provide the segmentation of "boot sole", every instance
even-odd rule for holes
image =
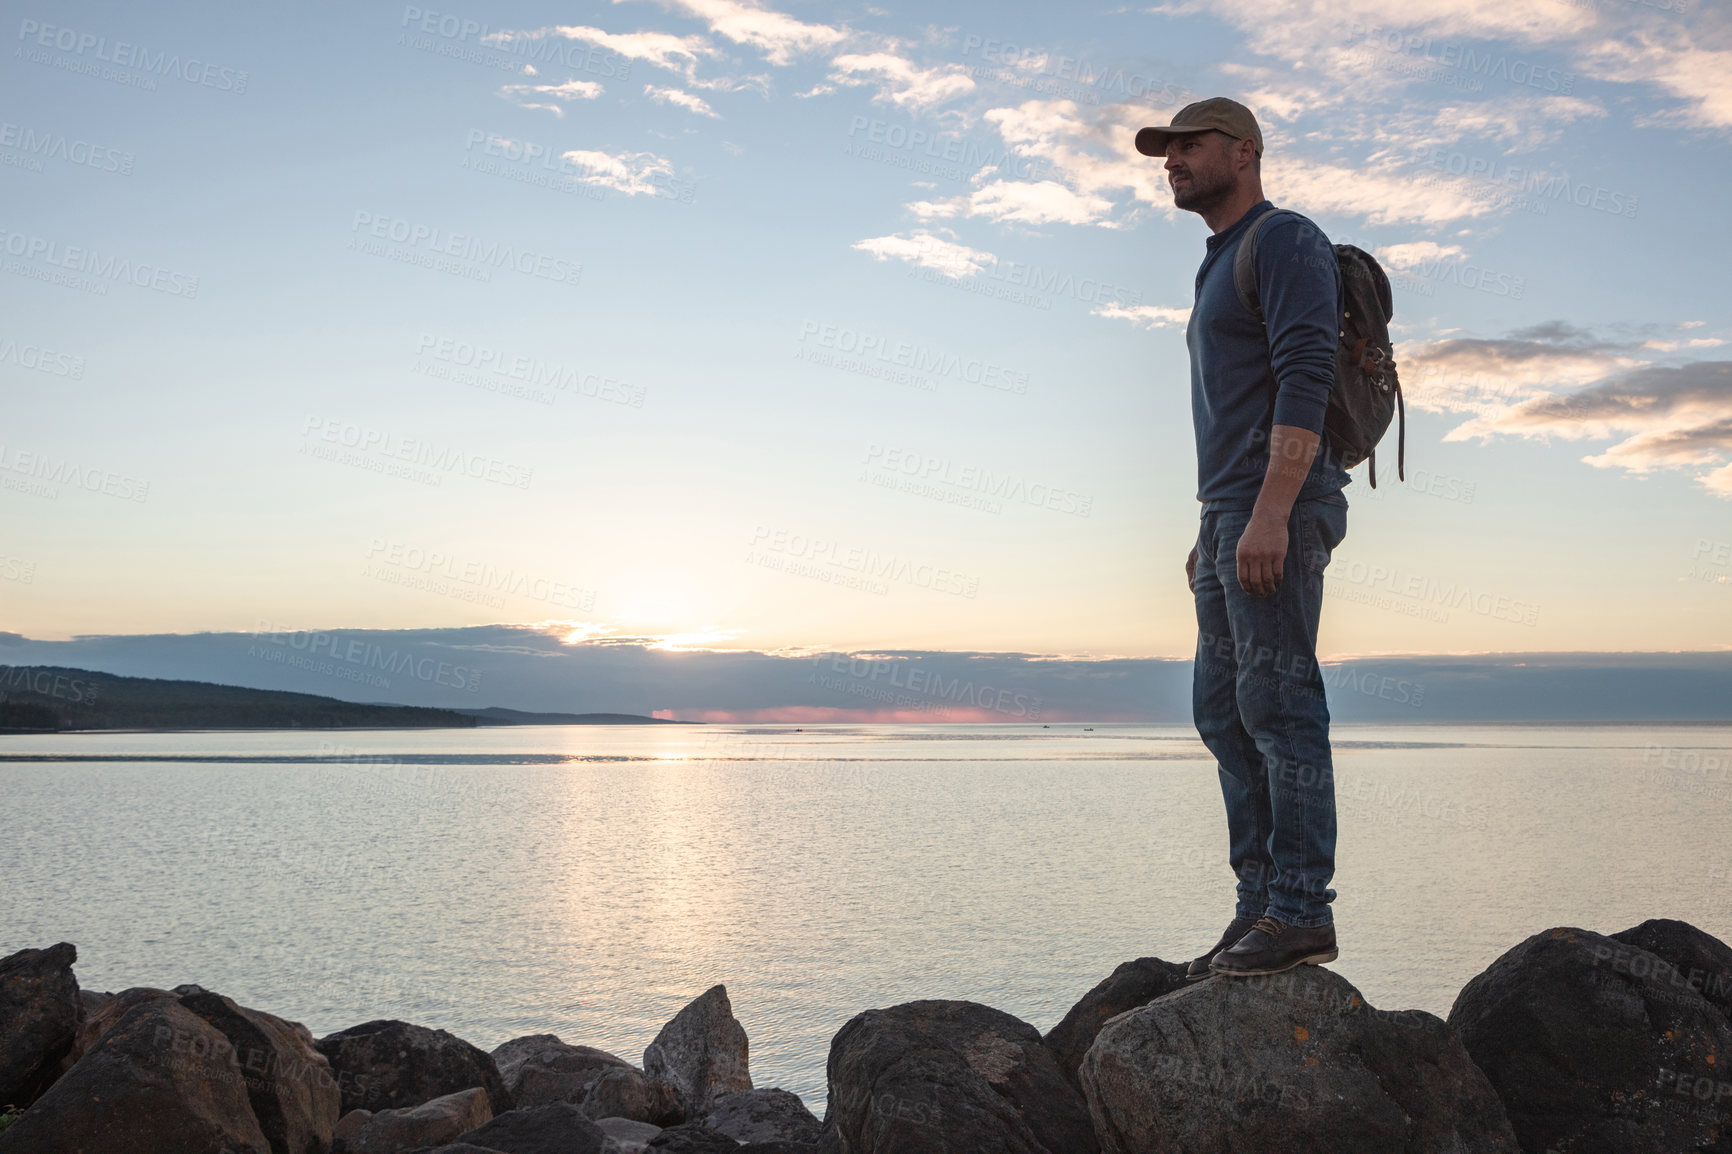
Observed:
[[[1211,967],[1211,973],[1229,977],[1266,976],[1285,972],[1303,965],[1317,965],[1335,961],[1338,957],[1338,948],[1332,948],[1326,951],[1294,960],[1276,967],[1253,969],[1218,969]]]

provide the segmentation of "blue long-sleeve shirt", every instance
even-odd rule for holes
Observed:
[[[1321,433],[1339,341],[1341,290],[1338,266],[1329,239],[1308,220],[1284,213],[1261,226],[1255,255],[1263,323],[1240,303],[1232,280],[1235,252],[1250,223],[1272,206],[1265,199],[1229,228],[1206,239],[1207,253],[1196,277],[1195,302],[1185,337],[1190,352],[1192,403],[1198,461],[1198,498],[1207,510],[1252,509],[1266,475],[1271,425],[1282,424]],[[1350,479],[1327,448],[1325,437],[1297,499],[1309,499],[1340,490]]]

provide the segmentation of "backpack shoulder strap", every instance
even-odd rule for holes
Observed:
[[[1261,322],[1262,316],[1255,261],[1256,238],[1263,226],[1273,217],[1279,214],[1300,216],[1288,210],[1272,207],[1252,221],[1237,247],[1233,267],[1233,277],[1236,294],[1243,307]]]

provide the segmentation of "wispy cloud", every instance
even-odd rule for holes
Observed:
[[[916,230],[907,235],[890,235],[858,241],[850,247],[870,254],[880,261],[892,259],[900,260],[953,277],[975,275],[997,260],[994,254],[974,249],[957,241],[952,234],[940,236],[926,230]]]
[[[1136,326],[1152,330],[1167,327],[1181,327],[1188,324],[1192,309],[1175,307],[1146,305],[1128,306],[1116,303],[1109,303],[1096,306],[1091,311],[1093,315],[1111,319],[1123,319],[1131,321]]]
[[[1649,364],[1641,355],[1648,350],[1717,346],[1719,338],[1694,338],[1690,341],[1613,339],[1555,320],[1498,338],[1449,337],[1397,346],[1405,396],[1414,408],[1471,416],[1445,436],[1447,442],[1506,435],[1573,440],[1612,440],[1617,442],[1583,460],[1597,467],[1617,467],[1639,475],[1659,470],[1685,470],[1716,495],[1732,498],[1732,361],[1698,361],[1669,366]]]
[[[1105,200],[1122,207],[1154,206],[1165,212],[1174,211],[1159,163],[1136,153],[1132,144],[1137,126],[1151,122],[1155,110],[1135,105],[1114,105],[1086,113],[1074,102],[1031,100],[1016,106],[993,109],[984,114],[983,120],[997,129],[1007,148],[1020,157],[1040,162],[1043,171],[1082,200]],[[1118,224],[1114,217],[1096,214],[1092,222]]]
[[[644,94],[656,102],[684,108],[696,114],[712,118],[720,118],[710,105],[700,97],[680,89],[645,84]]]
[[[564,117],[563,104],[578,100],[593,100],[602,95],[604,89],[601,83],[571,79],[557,84],[536,85],[522,84],[504,85],[500,91],[501,95],[516,101],[526,108],[551,111],[557,116]]]
[[[927,68],[920,67],[905,57],[888,50],[838,55],[831,62],[831,82],[847,86],[874,86],[877,90],[872,99],[911,112],[923,112],[975,91],[975,82],[961,65],[948,64]]]
[[[490,44],[558,37],[590,44],[633,61],[641,61],[674,71],[684,72],[695,66],[700,57],[716,57],[720,52],[701,35],[679,36],[663,32],[646,31],[618,34],[583,25],[563,25],[528,30],[496,32],[485,38]]]
[[[640,62],[678,74],[689,86],[709,90],[729,90],[764,87],[762,77],[698,76],[699,62],[723,59],[726,54],[702,34],[680,35],[659,31],[616,33],[585,25],[556,25],[541,28],[495,32],[486,37],[487,42],[497,44],[558,38],[584,43],[632,62]]]
[[[1710,361],[1671,367],[1645,367],[1568,394],[1537,398],[1467,424],[1453,434],[1451,439],[1500,433],[1579,440],[1623,438],[1600,453],[1583,458],[1590,465],[1645,474],[1658,470],[1682,470],[1696,474],[1701,485],[1722,498],[1732,499],[1732,361]]]
[[[571,150],[561,156],[583,170],[572,177],[580,182],[613,189],[627,195],[654,195],[674,173],[674,166],[668,159],[650,152],[622,152],[616,154],[592,150]],[[659,185],[656,178],[663,178]]]
[[[1732,30],[1711,5],[1680,5],[1667,13],[1635,4],[1602,10],[1565,0],[1532,0],[1517,4],[1496,0],[1412,0],[1394,11],[1382,0],[1188,0],[1149,8],[1158,15],[1213,15],[1240,30],[1255,53],[1279,60],[1284,68],[1242,64],[1250,93],[1285,118],[1389,101],[1417,84],[1437,83],[1472,88],[1473,81],[1530,85],[1568,99],[1563,78],[1584,71],[1598,80],[1649,87],[1678,101],[1670,118],[1716,131],[1732,128]],[[1571,106],[1555,101],[1543,106],[1548,116],[1595,115],[1593,101]],[[1480,131],[1474,111],[1462,127]],[[1300,69],[1297,84],[1283,79]],[[1521,105],[1499,97],[1505,109]],[[1537,68],[1543,83],[1532,83]]]
[[[1712,130],[1732,130],[1732,51],[1731,36],[1723,23],[1719,29],[1646,29],[1632,36],[1609,37],[1593,44],[1583,55],[1606,79],[1653,85],[1682,102],[1669,114],[1654,118]],[[1709,35],[1719,43],[1710,46],[1701,42]]]
[[[994,179],[969,194],[944,200],[915,202],[908,208],[923,220],[963,217],[985,217],[994,221],[1038,225],[1050,223],[1085,224],[1110,223],[1114,204],[1102,196],[1078,192],[1056,181],[1007,181]]]
[[[1437,261],[1465,259],[1466,252],[1458,245],[1444,245],[1429,241],[1392,244],[1378,248],[1375,255],[1384,265],[1399,270],[1407,270]]]
[[[1395,352],[1407,403],[1422,410],[1494,416],[1512,406],[1562,390],[1581,387],[1644,363],[1631,354],[1632,344],[1609,341],[1561,322],[1550,322],[1497,338],[1448,337],[1399,343]]]
[[[773,65],[788,65],[797,57],[835,48],[850,36],[846,28],[804,22],[783,12],[739,0],[662,0],[665,6],[703,20],[714,34],[758,50]]]

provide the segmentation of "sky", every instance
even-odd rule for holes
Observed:
[[[0,628],[47,642],[85,635],[529,626],[569,643],[800,652],[948,650],[1148,659],[1189,657],[1196,627],[1181,568],[1198,519],[1184,329],[1207,228],[1173,207],[1158,162],[1134,153],[1134,131],[1205,95],[1240,98],[1261,118],[1268,196],[1379,257],[1395,281],[1397,355],[1408,404],[1406,483],[1382,453],[1377,491],[1355,470],[1348,533],[1331,566],[1319,651],[1326,655],[1709,650],[1732,647],[1732,361],[1724,190],[1732,169],[1732,16],[1698,0],[1237,1],[1094,8],[937,3],[901,7],[725,0],[328,6],[309,16],[270,6],[26,2],[9,8],[0,104]]]

